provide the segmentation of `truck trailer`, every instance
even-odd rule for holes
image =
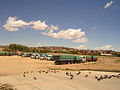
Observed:
[[[89,62],[97,61],[97,58],[94,56],[81,56],[67,55],[53,55],[52,58],[55,62],[53,62],[57,65],[68,64],[73,64],[78,63],[76,64],[80,63]]]

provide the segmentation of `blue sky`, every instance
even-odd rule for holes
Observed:
[[[84,49],[110,49],[119,50],[120,48],[120,41],[119,37],[120,31],[120,0],[0,0],[0,45],[7,45],[11,43],[24,44],[22,45],[33,46],[59,46],[72,47]]]

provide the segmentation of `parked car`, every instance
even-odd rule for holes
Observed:
[[[40,54],[39,53],[35,53],[31,55],[31,59],[39,59],[40,58]]]
[[[47,55],[45,58],[45,60],[52,60],[52,55]]]
[[[29,53],[24,53],[20,56],[25,57],[29,57],[33,54]]]

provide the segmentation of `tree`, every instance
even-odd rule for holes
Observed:
[[[9,47],[10,50],[13,51],[18,51],[16,50],[23,51],[28,51],[30,49],[28,47],[23,45],[17,44],[10,44]]]

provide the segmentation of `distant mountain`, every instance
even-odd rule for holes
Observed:
[[[28,49],[26,52],[32,52],[47,53],[60,53],[73,54],[88,55],[100,55],[101,53],[106,54],[116,54],[116,52],[111,50],[92,50],[88,49],[90,50],[86,50],[71,48],[59,46],[44,46],[42,47],[28,47],[29,51]],[[9,47],[7,46],[0,46],[0,50],[4,50],[3,49],[10,51]],[[24,51],[25,53],[25,49]]]
[[[83,55],[91,54],[98,55],[102,53],[109,54],[115,54],[115,51],[109,50],[92,50],[88,49],[90,50],[85,50],[72,48],[57,46],[44,46],[42,47],[30,47],[30,49],[42,52],[42,51],[45,52],[49,52],[58,53],[62,53],[75,54],[85,54]]]

